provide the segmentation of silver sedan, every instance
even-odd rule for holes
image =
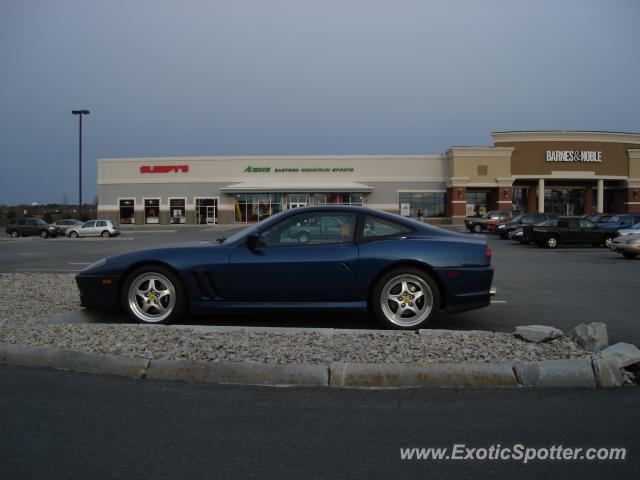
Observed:
[[[610,246],[610,249],[615,252],[622,254],[626,258],[633,259],[640,255],[640,234],[636,233],[636,234],[625,235],[614,238]]]

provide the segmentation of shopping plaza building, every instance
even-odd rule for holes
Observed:
[[[640,133],[570,131],[519,131],[492,133],[493,146],[453,147],[439,155],[383,155],[278,156],[123,158],[98,160],[98,217],[115,219],[122,224],[191,224],[256,222],[283,210],[309,205],[364,205],[374,209],[415,217],[420,209],[427,220],[435,222],[456,222],[468,215],[480,214],[494,209],[574,215],[593,212],[640,212]]]

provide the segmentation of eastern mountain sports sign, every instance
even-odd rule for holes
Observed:
[[[156,165],[154,166],[141,166],[139,170],[141,174],[148,174],[171,173],[185,173],[189,172],[189,165]]]
[[[256,167],[248,166],[242,172],[249,173],[323,173],[347,173],[354,172],[354,168],[346,167],[334,167],[322,168],[306,167],[300,168],[296,167],[292,168],[283,168],[261,167]]]
[[[602,151],[596,151],[561,150],[556,150],[552,151],[546,151],[546,162],[594,162],[598,163],[602,162]]]

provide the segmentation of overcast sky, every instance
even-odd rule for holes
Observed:
[[[77,119],[69,112],[76,107],[92,110],[84,122],[84,201],[92,201],[96,194],[96,159],[114,157],[212,155],[367,154],[437,154],[454,145],[491,145],[491,131],[546,129],[640,131],[640,0],[451,0],[443,1],[367,0],[181,0],[0,0],[0,203],[16,203],[78,201]]]

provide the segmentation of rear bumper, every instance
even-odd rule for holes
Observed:
[[[488,306],[494,289],[492,285],[494,270],[492,266],[485,266],[483,267],[470,267],[455,269],[451,268],[447,269],[440,269],[436,270],[441,283],[444,285],[446,293],[444,300],[446,312],[455,313],[472,310]]]

